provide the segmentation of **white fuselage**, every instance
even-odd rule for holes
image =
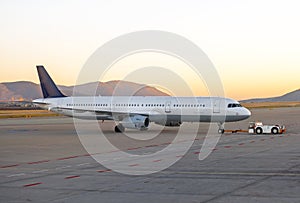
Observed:
[[[170,124],[178,122],[217,122],[221,123],[226,122],[233,122],[247,119],[251,114],[249,110],[241,106],[237,101],[228,98],[214,97],[182,97],[160,96],[107,96],[100,96],[96,97],[66,97],[38,99],[34,100],[33,102],[43,108],[55,112],[68,116],[84,119],[113,120],[120,121],[127,117],[138,115],[148,117],[150,122],[154,122],[159,124],[168,123]]]

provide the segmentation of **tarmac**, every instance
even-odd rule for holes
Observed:
[[[192,129],[196,124],[185,124],[182,128],[186,139],[177,142],[175,138],[178,134],[178,128],[162,128],[153,124],[148,131],[141,131],[129,130],[125,133],[140,140],[113,133],[114,122],[98,122],[106,138],[120,150],[102,152],[108,154],[111,158],[100,164],[83,147],[77,134],[72,118],[62,117],[7,119],[0,119],[0,202],[148,202],[294,202],[300,202],[300,108],[276,108],[252,109],[252,116],[246,121],[225,124],[225,129],[247,129],[248,121],[262,121],[267,124],[284,124],[288,131],[282,135],[252,135],[245,133],[232,134],[228,133],[223,134],[213,151],[206,159],[199,161],[199,153],[208,129],[208,124],[201,124],[194,142]],[[129,163],[116,153],[121,152],[136,155],[147,155],[166,149],[170,142],[174,144],[175,150],[166,150],[166,154],[158,159],[147,159],[149,163],[143,166],[144,160],[137,159]],[[107,167],[106,163],[115,164],[120,163],[128,172],[137,171],[153,171],[146,175],[130,175],[117,172],[113,169]],[[153,173],[157,165],[168,162],[172,157],[176,157],[177,162],[163,170]],[[186,153],[181,148],[186,141],[193,144]],[[159,136],[147,139],[158,132]]]

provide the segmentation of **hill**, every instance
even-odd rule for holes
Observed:
[[[130,95],[139,96],[167,96],[167,94],[153,87],[142,84],[124,81],[110,81],[105,83],[99,82],[94,82],[76,86],[75,90],[77,96],[85,96],[94,95],[109,96],[113,95],[120,96],[132,96]],[[37,98],[41,98],[42,96],[40,85],[32,82],[24,81],[19,81],[17,82],[12,82],[0,83],[0,101],[8,101],[21,100],[30,101]],[[58,85],[58,88],[65,94],[69,96],[73,95],[74,86],[66,86]],[[96,94],[92,91],[96,89]]]
[[[300,101],[300,89],[293,91],[289,93],[285,94],[281,96],[268,98],[259,98],[244,100],[243,100],[239,102],[247,103],[264,102],[293,102]]]

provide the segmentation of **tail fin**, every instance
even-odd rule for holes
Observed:
[[[44,66],[36,66],[37,68],[39,78],[42,91],[44,98],[49,98],[62,97],[66,97],[65,95],[61,93],[61,92],[57,87],[45,69]]]

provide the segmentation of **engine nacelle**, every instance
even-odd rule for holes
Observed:
[[[134,115],[136,116],[132,116],[124,118],[121,122],[121,123],[123,126],[123,127],[131,129],[145,129],[149,126],[149,122],[150,122],[148,117],[143,116],[139,115]]]
[[[173,127],[179,127],[182,123],[179,121],[164,121],[162,122],[155,122],[155,124],[156,124],[164,126]]]

